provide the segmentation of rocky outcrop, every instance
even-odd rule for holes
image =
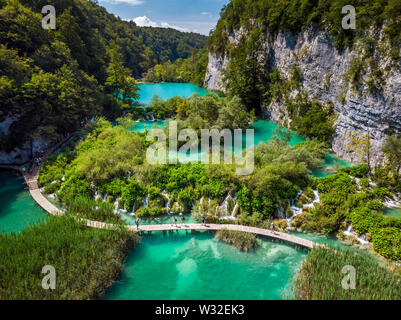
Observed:
[[[262,72],[270,73],[274,68],[278,69],[282,75],[289,79],[291,69],[295,64],[302,72],[301,90],[326,103],[332,103],[337,116],[335,133],[332,139],[332,149],[339,156],[356,162],[360,161],[352,150],[346,149],[350,131],[361,135],[369,133],[371,146],[371,165],[379,165],[383,159],[382,148],[388,134],[395,133],[401,133],[401,67],[383,52],[389,49],[381,30],[371,30],[369,36],[377,40],[377,46],[381,49],[376,49],[373,58],[380,62],[378,67],[383,73],[381,86],[377,92],[371,92],[367,84],[372,78],[369,64],[364,63],[361,75],[361,85],[357,89],[351,84],[346,75],[353,63],[358,59],[365,63],[365,57],[361,42],[357,42],[353,51],[345,50],[340,52],[336,49],[327,33],[313,28],[297,33],[281,32],[274,36],[268,32],[263,35],[260,60]],[[229,57],[223,57],[210,53],[205,85],[208,89],[223,90],[222,83],[225,68],[229,62]],[[285,106],[280,102],[272,102],[264,110],[267,117],[276,122],[287,119]],[[231,41],[238,41],[244,32],[232,34]],[[297,90],[291,93],[296,94]]]

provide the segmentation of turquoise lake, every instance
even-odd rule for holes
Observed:
[[[232,246],[215,239],[212,234],[205,232],[192,234],[181,231],[173,235],[164,235],[160,233],[155,233],[150,236],[144,236],[141,243],[129,254],[122,276],[106,293],[104,298],[110,300],[116,299],[123,300],[133,299],[137,300],[154,299],[224,299],[239,299],[243,300],[252,299],[264,300],[277,299],[286,299],[291,297],[290,280],[296,273],[302,261],[306,255],[306,251],[284,244],[263,239],[261,247],[252,252],[242,252]]]
[[[41,222],[46,218],[46,215],[42,209],[34,202],[26,188],[23,178],[14,176],[11,171],[0,171],[0,179],[1,183],[0,188],[0,232],[4,232],[9,233],[14,232],[18,232],[28,227],[29,225]]]
[[[187,83],[142,83],[138,84],[140,89],[139,94],[139,105],[149,105],[154,95],[157,95],[163,99],[168,99],[177,96],[188,98],[193,94],[196,94],[200,96],[210,93],[207,89],[201,88],[195,84]]]

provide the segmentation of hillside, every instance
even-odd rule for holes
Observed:
[[[355,162],[368,162],[373,167],[383,162],[382,148],[388,136],[401,132],[401,74],[400,70],[401,24],[401,2],[396,0],[354,1],[298,0],[285,1],[269,0],[233,0],[221,11],[221,17],[211,37],[209,47],[209,63],[204,85],[209,89],[220,90],[240,96],[249,108],[254,108],[262,115],[297,130],[302,135],[330,142],[333,150],[339,155]],[[350,4],[356,7],[356,30],[344,30],[341,25],[344,16],[341,12],[342,7]],[[369,143],[367,158],[349,145],[351,135],[356,141]]]
[[[31,158],[34,153],[80,127],[81,122],[100,114],[112,117],[118,115],[129,106],[129,101],[120,101],[114,98],[116,84],[127,83],[127,92],[135,90],[135,85],[131,85],[132,78],[138,78],[157,63],[186,58],[204,46],[207,37],[190,33],[183,33],[172,29],[142,28],[138,27],[132,22],[127,22],[109,13],[102,7],[93,1],[81,0],[60,0],[52,1],[57,13],[56,30],[43,30],[41,8],[49,3],[44,0],[0,0],[0,163],[22,163]],[[118,74],[120,79],[113,79],[113,74]]]

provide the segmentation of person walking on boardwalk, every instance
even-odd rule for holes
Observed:
[[[185,220],[184,215],[181,215],[181,224],[183,225]]]
[[[275,229],[273,221],[270,226],[270,231],[275,234]]]
[[[177,217],[173,216],[173,224],[171,224],[176,226],[176,218]]]
[[[140,220],[138,217],[136,220],[137,231],[139,228],[139,224]]]
[[[205,225],[205,220],[206,218],[203,214],[201,220],[202,221],[202,225]]]

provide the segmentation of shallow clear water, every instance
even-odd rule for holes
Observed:
[[[18,232],[28,227],[29,225],[41,222],[46,218],[46,215],[40,207],[36,205],[34,201],[30,196],[22,177],[17,177],[10,171],[0,171],[0,232],[4,232],[9,233],[14,232]]]
[[[141,244],[131,251],[127,259],[123,273],[120,279],[106,292],[105,299],[132,299],[136,300],[155,299],[265,299],[284,299],[290,297],[290,280],[296,273],[307,252],[285,244],[263,240],[262,246],[254,252],[242,252],[232,246],[215,239],[211,233],[186,233],[182,231],[172,235],[165,235],[158,233],[143,237]]]
[[[135,122],[134,128],[132,130],[133,132],[137,132],[142,133],[148,130],[150,130],[154,128],[163,128],[166,126],[167,122],[163,120],[158,120],[156,121],[139,121]]]
[[[171,98],[175,96],[179,96],[187,98],[194,94],[201,96],[211,92],[206,89],[202,88],[194,84],[188,83],[143,83],[138,85],[140,89],[139,94],[139,105],[149,105],[154,95],[158,95],[160,97],[164,100]]]
[[[275,135],[275,131],[277,127],[277,124],[268,120],[257,120],[251,127],[254,131],[254,145],[258,145],[260,143],[266,143]],[[318,177],[324,177],[335,172],[340,168],[353,165],[351,163],[339,158],[332,154],[327,154],[325,157],[325,162],[321,168],[317,169],[312,172],[313,176]],[[134,132],[144,132],[156,127],[160,128],[164,128],[168,125],[168,121],[160,121],[137,121],[133,129]],[[199,148],[198,152],[194,154],[187,154],[178,152],[178,158],[180,162],[195,161],[201,161],[203,158],[203,151]],[[303,137],[298,135],[293,131],[289,143],[292,147],[293,146],[306,140]],[[242,137],[242,151],[246,146],[246,135],[244,130]],[[234,153],[241,151],[233,148]]]
[[[383,210],[383,214],[386,216],[394,217],[397,218],[401,218],[401,208],[386,208]]]

